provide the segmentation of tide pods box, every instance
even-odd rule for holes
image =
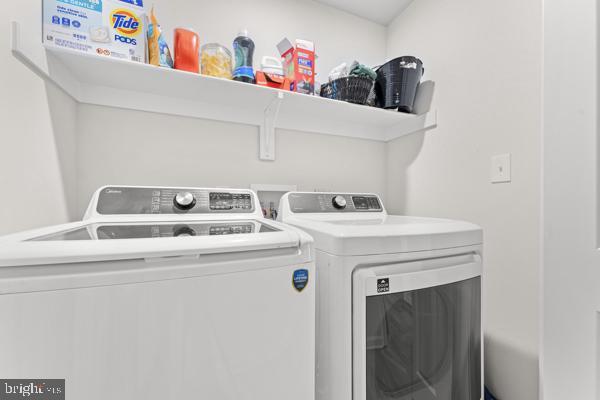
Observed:
[[[146,17],[143,0],[43,0],[43,29],[44,43],[49,46],[70,49],[86,53],[139,62],[146,62]]]

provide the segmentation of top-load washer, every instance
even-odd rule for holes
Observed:
[[[4,237],[0,241],[0,377],[28,379],[66,379],[66,399],[105,400],[213,399],[224,400],[309,400],[314,398],[314,319],[315,295],[312,239],[301,230],[263,219],[257,196],[248,190],[147,187],[104,187],[96,192],[83,221]],[[25,391],[28,387],[14,385],[6,390]],[[44,384],[36,382],[36,391]]]
[[[448,220],[388,215],[380,198],[372,194],[330,193],[288,193],[281,198],[279,220],[305,230],[315,239],[317,271],[317,361],[316,400],[479,400],[482,396],[481,285],[482,265],[482,230],[474,224]]]

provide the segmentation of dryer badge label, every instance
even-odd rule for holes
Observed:
[[[294,288],[299,292],[300,292],[307,286],[309,278],[309,271],[306,269],[299,269],[294,271],[292,279],[292,283]]]
[[[389,284],[389,278],[384,278],[380,279],[377,279],[377,293],[382,293],[389,292],[390,289]]]

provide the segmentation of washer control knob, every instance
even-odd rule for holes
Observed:
[[[173,237],[183,237],[196,236],[196,232],[190,227],[186,225],[178,225],[173,228]]]
[[[338,195],[339,196],[335,196],[332,200],[332,203],[334,207],[335,208],[341,210],[346,208],[347,204],[347,203],[346,199],[342,196]]]
[[[196,200],[193,194],[189,192],[180,192],[174,197],[173,201],[174,205],[177,209],[184,210],[189,210],[193,208],[196,204]]]

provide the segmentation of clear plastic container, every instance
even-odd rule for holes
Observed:
[[[204,75],[228,79],[232,79],[232,56],[230,51],[222,45],[215,43],[210,43],[203,46],[201,50],[201,73]]]

